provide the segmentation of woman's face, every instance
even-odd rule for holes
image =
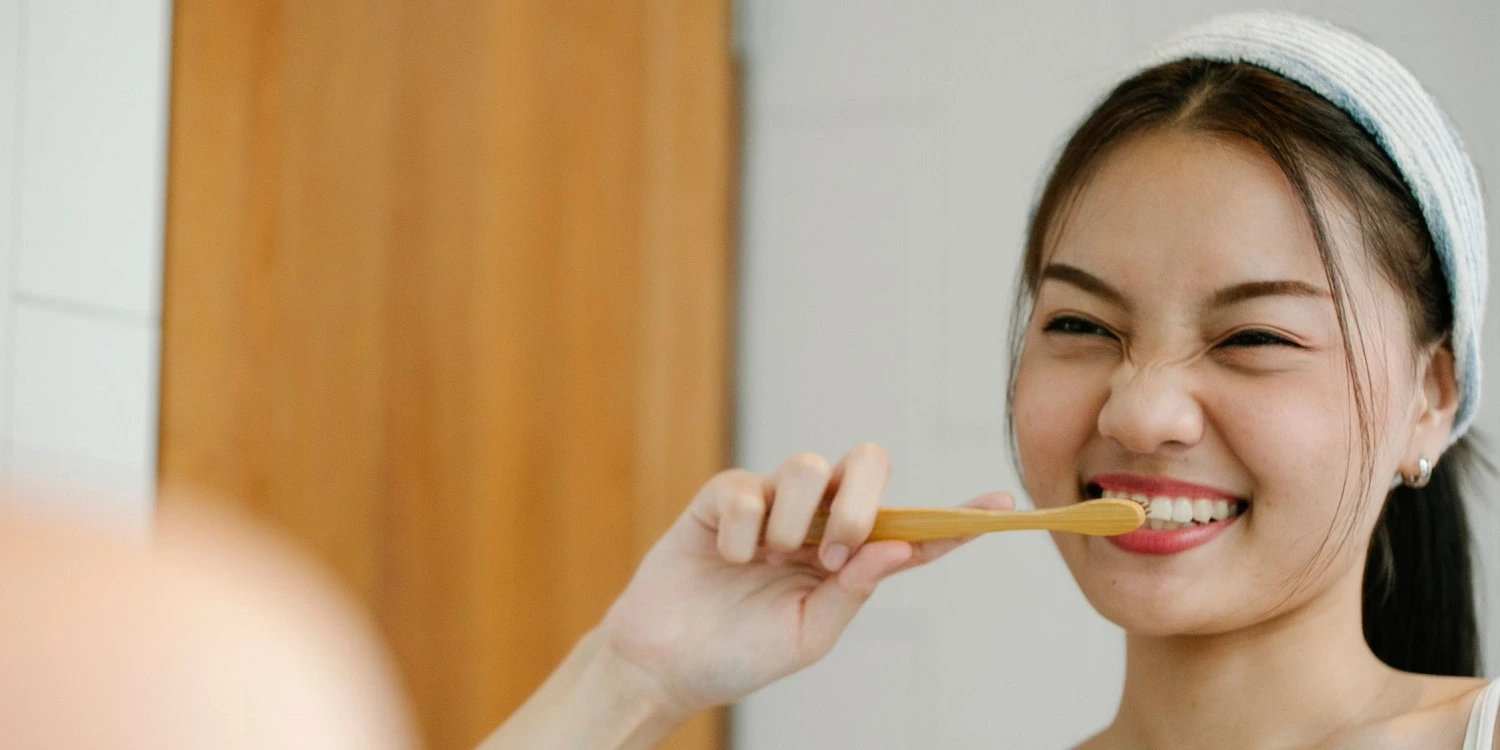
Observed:
[[[1363,497],[1353,497],[1360,475],[1357,412],[1333,300],[1308,219],[1288,180],[1270,158],[1252,146],[1204,135],[1163,132],[1137,137],[1109,155],[1078,196],[1047,257],[1018,367],[1013,416],[1027,491],[1039,507],[1057,507],[1097,496],[1097,488],[1154,496],[1223,499],[1241,515],[1188,531],[1141,532],[1135,541],[1055,533],[1054,540],[1086,596],[1103,615],[1130,631],[1153,634],[1211,633],[1237,629],[1306,603],[1341,582],[1357,585],[1378,506],[1404,453],[1419,396],[1407,317],[1396,292],[1368,262],[1345,212],[1322,201],[1335,252],[1343,263],[1357,362],[1367,356],[1376,477]],[[1353,521],[1349,544],[1291,601],[1286,586],[1314,560],[1325,540],[1336,546]]]

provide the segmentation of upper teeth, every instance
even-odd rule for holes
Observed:
[[[1146,508],[1148,527],[1155,529],[1173,529],[1189,523],[1205,523],[1224,520],[1239,515],[1239,504],[1225,499],[1214,499],[1160,496],[1155,496],[1104,489],[1102,497],[1133,500]]]

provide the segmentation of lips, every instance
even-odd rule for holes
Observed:
[[[1240,515],[1225,520],[1204,524],[1193,524],[1170,530],[1159,530],[1143,526],[1125,534],[1105,538],[1117,547],[1128,552],[1151,555],[1167,555],[1174,554],[1206,544],[1240,520]]]
[[[1248,509],[1248,502],[1227,489],[1160,476],[1115,473],[1096,475],[1090,478],[1084,488],[1086,497],[1096,498],[1108,491],[1112,496],[1127,495],[1144,505],[1153,506],[1164,500],[1170,508],[1174,501],[1184,507],[1195,501],[1228,502],[1240,511],[1225,520],[1221,515],[1205,523],[1206,516],[1181,525],[1156,521],[1123,535],[1105,537],[1114,545],[1128,552],[1151,555],[1165,555],[1174,554],[1206,544],[1239,520],[1242,511]],[[1207,508],[1207,503],[1197,502]]]

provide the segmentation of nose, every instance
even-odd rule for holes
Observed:
[[[1098,429],[1102,436],[1115,440],[1131,452],[1150,455],[1170,446],[1182,447],[1194,444],[1201,439],[1204,428],[1204,416],[1200,405],[1187,386],[1185,374],[1172,369],[1143,367],[1126,364],[1114,373],[1110,382],[1110,394],[1099,414]]]

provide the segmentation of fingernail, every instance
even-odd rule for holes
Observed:
[[[849,552],[848,548],[844,545],[835,543],[830,545],[825,548],[822,554],[822,559],[825,567],[831,571],[836,571],[841,568],[848,558]]]

